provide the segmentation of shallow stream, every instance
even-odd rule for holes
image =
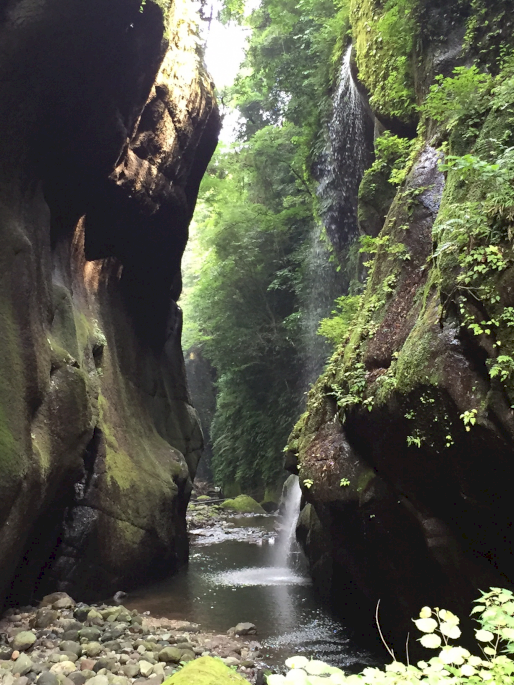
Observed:
[[[251,622],[257,626],[257,638],[262,644],[263,661],[271,666],[280,667],[286,658],[294,654],[304,654],[353,671],[375,661],[365,649],[356,646],[348,630],[323,607],[311,586],[300,550],[293,551],[289,558],[288,566],[276,566],[280,556],[275,534],[276,516],[239,516],[229,520],[235,525],[224,533],[198,538],[198,542],[192,545],[189,566],[173,577],[134,592],[124,600],[124,605],[131,609],[150,612],[154,616],[191,621],[200,624],[202,629],[223,632],[241,622]]]

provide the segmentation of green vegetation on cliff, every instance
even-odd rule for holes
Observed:
[[[314,233],[320,233],[316,213],[316,195],[310,169],[323,117],[330,114],[330,91],[345,39],[348,11],[345,3],[332,0],[311,0],[302,4],[265,0],[248,19],[252,32],[246,61],[233,87],[224,96],[241,115],[238,143],[218,151],[203,182],[195,220],[193,265],[186,273],[183,303],[185,311],[185,350],[197,344],[217,373],[217,404],[212,426],[214,476],[221,485],[261,490],[280,481],[283,472],[282,449],[290,429],[302,405],[305,386],[305,325],[309,296],[308,271]],[[227,3],[226,13],[236,16],[240,3]],[[330,258],[330,248],[321,242],[319,248]],[[328,267],[335,273],[337,264]]]

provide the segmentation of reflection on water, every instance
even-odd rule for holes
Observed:
[[[260,568],[243,568],[239,570],[226,572],[212,576],[212,583],[219,585],[226,585],[239,587],[246,586],[273,586],[310,585],[310,581],[307,577],[296,574],[288,568],[266,567]]]
[[[257,637],[262,644],[266,662],[273,666],[282,665],[285,659],[293,654],[301,653],[325,660],[332,664],[346,667],[371,663],[370,656],[352,644],[347,630],[323,608],[311,587],[309,577],[296,566],[294,571],[273,566],[273,545],[264,540],[262,544],[250,544],[244,540],[231,540],[193,548],[188,567],[169,579],[132,593],[124,603],[130,609],[149,611],[154,615],[199,623],[203,629],[223,633],[240,622],[251,622],[257,626]],[[275,524],[272,517],[233,519],[239,527],[245,522],[254,527],[259,523],[268,530]]]

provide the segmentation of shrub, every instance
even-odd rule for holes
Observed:
[[[471,685],[484,683],[488,685],[511,685],[514,681],[514,661],[507,655],[514,654],[514,596],[511,591],[499,588],[492,588],[477,600],[471,614],[476,616],[480,627],[474,632],[482,656],[472,655],[469,650],[455,645],[453,641],[460,638],[459,618],[449,611],[443,609],[424,607],[414,622],[417,629],[423,634],[419,641],[425,648],[439,652],[427,661],[419,661],[416,666],[396,661],[393,652],[387,648],[394,661],[383,669],[367,668],[360,674],[345,675],[342,670],[316,660],[309,660],[305,657],[295,656],[286,661],[287,675],[272,675],[267,678],[268,685],[397,685],[423,683],[430,685]]]

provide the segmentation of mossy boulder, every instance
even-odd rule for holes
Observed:
[[[239,513],[244,513],[265,514],[266,512],[258,502],[248,495],[240,495],[234,499],[228,499],[220,505],[222,509],[235,511]]]
[[[191,662],[164,682],[164,685],[240,685],[250,682],[236,672],[232,670],[220,660],[212,657],[202,657]]]
[[[197,499],[197,501],[209,501],[211,498],[207,495],[200,495]]]

